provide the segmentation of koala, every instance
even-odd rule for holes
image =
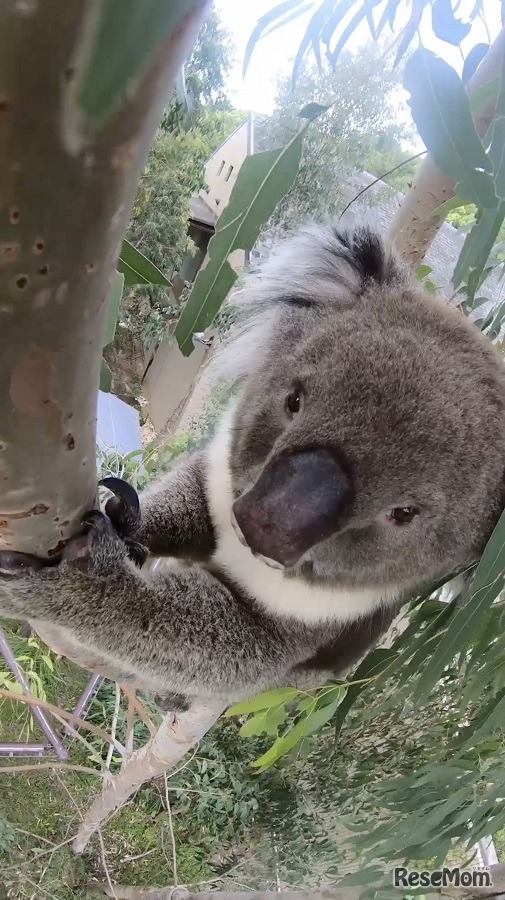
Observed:
[[[104,481],[114,494],[102,512],[87,513],[83,531],[70,540],[60,557],[49,561],[8,551],[0,553],[0,613],[57,629],[96,658],[111,676],[186,704],[198,699],[238,700],[273,686],[318,684],[351,668],[386,631],[405,598],[420,587],[478,559],[504,505],[505,427],[505,371],[500,357],[488,340],[458,311],[423,291],[392,246],[366,223],[345,231],[335,227],[306,229],[281,247],[260,272],[250,274],[236,299],[239,320],[218,361],[219,375],[234,381],[233,399],[214,438],[141,496],[118,479]],[[172,558],[168,568],[152,572],[140,567],[148,554]]]

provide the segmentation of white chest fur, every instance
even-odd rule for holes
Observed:
[[[221,429],[210,445],[207,487],[210,510],[217,535],[217,547],[213,559],[230,577],[248,593],[262,603],[269,612],[314,624],[329,620],[346,622],[363,616],[382,604],[385,600],[394,598],[394,591],[379,591],[375,588],[341,589],[311,585],[301,579],[286,578],[284,572],[270,567],[253,556],[249,549],[240,543],[231,524],[231,509],[233,502],[232,482],[229,461],[231,428],[233,416],[232,411],[224,420]]]

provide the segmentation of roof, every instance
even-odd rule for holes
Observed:
[[[217,216],[199,195],[197,195],[190,198],[190,219],[213,228],[217,221]]]

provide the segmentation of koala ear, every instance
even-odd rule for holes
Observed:
[[[371,284],[384,285],[391,283],[412,284],[412,275],[388,241],[384,240],[378,230],[366,223],[361,223],[349,228],[335,226],[302,228],[294,237],[283,242],[267,260],[258,278],[253,278],[249,283],[251,290],[245,292],[245,298],[252,299],[256,307],[268,308],[280,301],[292,307],[319,307],[338,301],[343,305],[353,302]]]
[[[336,227],[334,231],[335,243],[335,253],[347,262],[351,266],[362,281],[374,281],[378,284],[386,284],[393,281],[404,280],[408,277],[406,268],[391,248],[383,239],[378,231],[363,223],[352,229],[340,230]]]

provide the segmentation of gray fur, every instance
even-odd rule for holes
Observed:
[[[16,567],[12,554],[0,554],[0,611],[6,615],[61,627],[86,650],[99,655],[112,674],[128,677],[158,694],[173,692],[191,697],[241,698],[271,685],[316,682],[350,667],[388,627],[405,592],[478,558],[503,506],[503,472],[505,464],[505,377],[501,360],[489,342],[459,313],[421,290],[392,249],[365,226],[343,234],[331,228],[303,232],[269,261],[263,272],[250,277],[239,297],[243,322],[219,363],[221,373],[235,380],[238,393],[227,425],[206,451],[193,455],[141,499],[142,521],[136,537],[153,553],[179,558],[169,570],[154,574],[138,570],[127,558],[125,544],[109,529],[97,527],[90,532],[84,558],[71,543],[61,565],[29,571]],[[311,453],[314,448],[329,449],[352,484],[352,503],[347,501],[332,535],[316,542],[288,570],[274,571],[240,544],[230,525],[234,503],[272,470],[276,478],[276,462],[295,453]],[[410,524],[396,526],[387,513],[393,508],[413,506],[419,511]],[[252,510],[267,546],[276,511]],[[288,416],[285,403],[295,384],[302,394],[302,409]],[[286,527],[297,528],[298,498],[293,495],[293,517]]]

